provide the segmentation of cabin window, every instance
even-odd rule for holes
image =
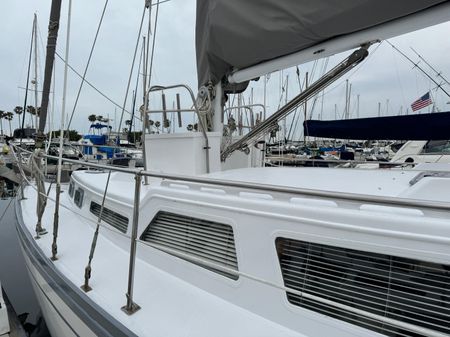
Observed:
[[[74,183],[71,181],[69,185],[69,190],[68,192],[70,197],[72,198],[74,194]]]
[[[127,233],[128,223],[129,222],[128,218],[108,208],[104,207],[101,215],[101,220],[122,232],[123,233]],[[90,207],[90,212],[96,216],[96,218],[100,216],[101,205],[95,202],[91,202]]]
[[[74,202],[80,209],[82,207],[84,195],[84,191],[82,189],[79,188],[75,191]]]
[[[285,286],[290,289],[286,292],[288,301],[292,304],[390,336],[420,336],[429,334],[419,329],[427,329],[435,334],[450,334],[450,265],[445,265],[412,259],[306,242],[285,238],[276,238],[276,247]],[[348,309],[352,308],[377,316],[371,317]],[[401,326],[398,322],[408,323],[409,327]]]
[[[169,254],[190,262],[235,280],[238,279],[238,275],[227,271],[226,269],[237,271],[238,268],[233,229],[230,225],[202,219],[168,212],[160,211],[156,215],[141,236],[140,239],[151,244],[152,246]]]
[[[422,151],[422,153],[429,154],[445,154],[450,153],[450,141],[446,140],[435,140],[431,141],[428,141],[424,147]]]

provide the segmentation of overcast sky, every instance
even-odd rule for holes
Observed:
[[[381,45],[371,47],[371,56],[362,64],[325,90],[324,98],[317,101],[312,118],[334,119],[336,103],[337,107],[337,118],[342,118],[345,102],[345,79],[352,83],[351,109],[352,116],[356,117],[356,96],[360,96],[360,117],[377,116],[380,101],[382,115],[393,115],[406,110],[412,102],[430,90],[437,109],[442,111],[450,110],[449,97],[433,89],[435,85],[383,41]],[[38,14],[38,84],[42,87],[48,20],[51,0],[18,0],[14,1],[0,1],[0,11],[3,15],[0,45],[0,109],[10,111],[17,105],[23,105],[26,81],[29,47],[34,13]],[[126,88],[143,7],[144,0],[110,0],[87,77],[96,87],[120,105],[124,102]],[[195,0],[172,0],[160,5],[153,73],[152,84],[164,84],[185,83],[196,89],[197,84],[195,54]],[[450,24],[446,23],[389,40],[417,62],[418,58],[411,50],[411,46],[445,76],[450,77]],[[82,74],[84,69],[105,1],[76,0],[73,4],[69,63]],[[83,133],[88,131],[89,124],[87,118],[89,114],[108,116],[117,122],[120,117],[120,110],[86,85],[83,89],[75,114],[72,127]],[[267,83],[267,103],[269,112],[276,110],[280,100],[280,79],[289,78],[288,98],[292,98],[300,90],[294,68],[280,73],[273,73]],[[55,129],[59,127],[59,115],[61,111],[63,62],[56,58],[55,102]],[[68,94],[66,111],[71,114],[80,81],[77,76],[69,71]],[[67,17],[67,1],[63,1],[57,50],[60,55],[64,55]],[[263,103],[263,80],[250,85],[254,88],[254,102]],[[349,54],[344,53],[329,58],[328,69]],[[300,66],[301,82],[305,73],[312,70],[312,64]],[[34,94],[30,94],[27,105],[34,104]],[[436,75],[421,61],[422,65],[432,76]],[[173,95],[168,94],[168,104],[172,105]],[[142,104],[142,93],[140,88],[138,102]],[[131,110],[131,101],[129,97],[126,108]],[[249,90],[244,95],[247,100],[251,91]],[[13,127],[17,127],[17,117],[13,122]],[[319,61],[318,70],[322,67],[323,61]],[[131,91],[136,86],[133,79]]]

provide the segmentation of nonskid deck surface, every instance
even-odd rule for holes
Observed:
[[[125,236],[118,238],[116,232],[102,226],[94,255],[90,285],[94,289],[87,293],[88,296],[129,329],[140,336],[210,336],[213,330],[215,336],[241,336],[244,330],[248,336],[302,336],[302,335],[265,319],[202,290],[147,263],[138,257],[136,261],[136,270],[134,290],[134,299],[142,308],[131,316],[126,315],[120,308],[126,304],[126,298],[129,257],[127,249],[120,248],[129,246],[129,239]],[[86,266],[94,232],[94,223],[83,218],[73,211],[61,207],[58,240],[58,260],[54,262],[57,269],[75,285],[81,286],[84,282],[84,270]],[[33,236],[36,223],[36,191],[29,187],[25,189],[25,199],[21,201],[24,223]],[[54,203],[49,200],[43,219],[43,226],[50,232],[36,241],[46,256],[51,257],[52,230]],[[104,235],[106,232],[124,243],[118,245]],[[62,204],[71,205],[67,198],[68,192],[64,191],[61,198]],[[53,189],[49,197],[54,198],[55,194]]]
[[[295,188],[311,189],[325,191],[340,192],[384,196],[396,196],[409,187],[409,181],[417,176],[418,172],[408,171],[346,169],[321,168],[300,168],[279,167],[275,168],[262,168],[242,169],[212,173],[207,176],[211,178],[221,179],[272,185]]]
[[[203,175],[202,177],[228,181],[250,183],[280,187],[284,187],[313,190],[390,197],[396,197],[405,194],[411,187],[411,181],[421,173],[421,171],[411,170],[375,170],[353,169],[313,168],[282,168],[261,168],[239,169],[212,173]],[[111,176],[107,194],[118,201],[133,203],[134,182],[133,175],[115,172]],[[84,172],[76,174],[76,179],[101,195],[106,185],[107,174]],[[142,200],[151,186],[142,186]],[[151,179],[149,185],[159,185],[160,179]],[[420,199],[420,195],[413,198]]]

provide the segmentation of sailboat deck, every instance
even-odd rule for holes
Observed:
[[[218,172],[209,174],[208,177],[218,179],[264,184],[295,188],[348,193],[382,196],[388,196],[392,197],[397,196],[410,187],[409,182],[420,172],[408,171],[403,171],[399,174],[386,170],[337,169],[323,168],[288,168],[279,167],[275,168],[260,168],[242,169]]]
[[[215,336],[294,336],[323,335],[332,331],[335,336],[377,335],[361,328],[287,303],[275,243],[278,238],[289,238],[367,252],[379,253],[450,265],[450,228],[445,212],[409,207],[386,206],[336,198],[308,197],[302,194],[272,192],[266,185],[304,190],[311,189],[365,196],[416,199],[419,194],[426,200],[448,202],[449,179],[444,177],[429,177],[414,180],[421,173],[416,171],[303,168],[263,168],[236,170],[205,175],[212,181],[223,181],[222,185],[174,180],[152,180],[150,184],[142,187],[138,232],[134,300],[142,308],[130,317],[120,309],[125,306],[128,276],[130,237],[133,215],[134,180],[132,175],[112,173],[104,211],[119,214],[129,220],[124,233],[106,219],[102,222],[92,265],[91,290],[87,296],[134,333],[141,336],[210,336],[213,330]],[[73,172],[74,189],[84,189],[84,201],[81,208],[65,187],[61,196],[60,225],[58,236],[58,259],[53,265],[75,285],[82,285],[97,218],[92,210],[93,201],[100,205],[108,173]],[[230,278],[173,252],[160,244],[178,242],[174,248],[182,247],[185,234],[188,241],[198,234],[203,238],[216,236],[206,232],[218,223],[232,228],[232,240],[235,247],[237,278]],[[42,222],[50,233],[35,241],[46,256],[51,256],[52,230],[55,192],[53,188]],[[158,227],[166,237],[156,245],[143,237],[161,212],[177,217],[172,227]],[[25,198],[21,202],[24,223],[30,233],[34,234],[36,193],[32,186],[25,188]],[[264,187],[256,193],[236,186],[226,186],[226,182],[251,183]],[[189,222],[189,230],[185,233],[178,222],[184,217]],[[219,246],[214,245],[209,249],[213,257],[220,253]],[[199,221],[201,229],[192,228],[195,221]]]

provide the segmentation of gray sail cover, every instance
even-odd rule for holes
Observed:
[[[196,47],[198,80],[199,86],[204,85],[211,81],[214,85],[220,81],[234,69],[240,69],[296,52],[338,36],[352,33],[412,14],[445,2],[445,0],[197,0]]]

